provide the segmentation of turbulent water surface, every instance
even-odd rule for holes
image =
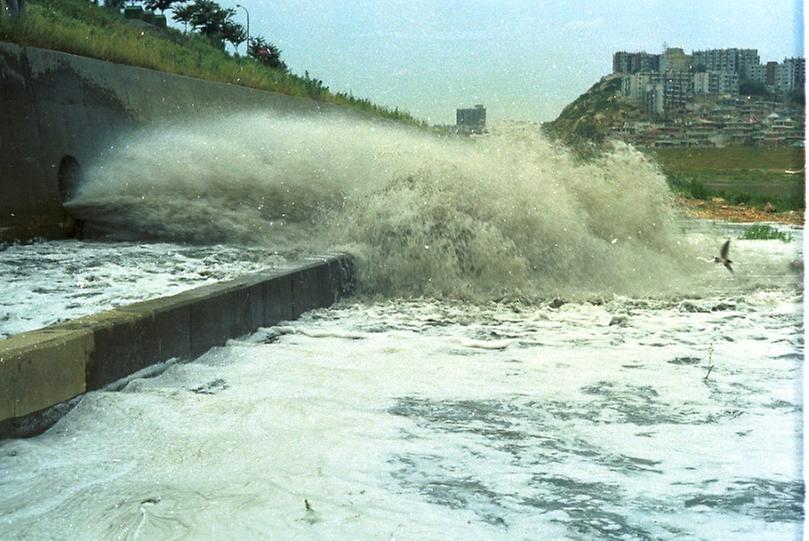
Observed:
[[[429,299],[394,300],[360,297],[218,347],[192,362],[170,363],[156,377],[132,377],[121,390],[91,392],[51,430],[37,438],[0,442],[0,538],[149,539],[193,538],[364,539],[800,539],[804,515],[801,446],[803,337],[802,332],[801,229],[791,229],[791,242],[738,240],[745,226],[694,224],[678,231],[680,241],[708,256],[728,237],[737,274],[707,262],[681,292],[639,296],[606,295],[530,302],[514,298],[497,302]]]
[[[143,300],[175,294],[193,287],[229,279],[242,274],[283,264],[286,260],[278,254],[263,248],[224,246],[190,246],[162,243],[158,244],[61,241],[43,242],[26,245],[0,246],[0,339],[63,321]]]
[[[107,390],[89,393],[49,431],[37,438],[0,442],[0,538],[141,539],[201,538],[222,539],[797,539],[802,535],[804,487],[802,476],[802,228],[784,230],[786,240],[741,240],[746,226],[679,221],[663,176],[642,154],[623,146],[585,163],[526,126],[496,128],[487,137],[443,140],[420,132],[338,119],[285,119],[258,114],[165,127],[128,135],[88,171],[78,197],[68,205],[75,215],[111,230],[173,242],[194,241],[196,249],[173,244],[105,248],[56,243],[10,248],[0,255],[16,282],[6,287],[4,321],[41,320],[48,302],[58,307],[49,317],[71,317],[90,279],[107,283],[93,292],[127,298],[197,281],[200,267],[221,277],[263,260],[262,254],[344,249],[357,258],[358,293],[352,300],[226,344],[190,362],[172,362]],[[729,238],[736,274],[710,262]]]

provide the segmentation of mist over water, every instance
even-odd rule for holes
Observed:
[[[443,138],[411,129],[336,117],[290,118],[253,114],[153,128],[127,135],[88,170],[78,196],[71,204],[77,216],[165,240],[262,244],[283,251],[313,252],[342,249],[358,256],[361,291],[365,293],[489,299],[502,297],[624,293],[641,294],[681,289],[698,269],[692,248],[682,241],[675,225],[671,194],[656,167],[631,148],[622,145],[595,162],[581,165],[571,154],[546,140],[536,127],[513,125],[497,127],[487,136],[469,139]]]

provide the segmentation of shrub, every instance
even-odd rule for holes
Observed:
[[[783,242],[789,242],[793,239],[791,233],[787,232],[781,231],[767,224],[757,224],[746,229],[742,235],[737,238],[744,240],[780,240]]]

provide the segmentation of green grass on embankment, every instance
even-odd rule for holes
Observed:
[[[677,149],[657,149],[651,152],[666,175],[672,188],[683,195],[703,199],[720,196],[731,203],[763,206],[769,202],[779,211],[804,209],[805,205],[804,174],[789,175],[786,170],[801,170],[804,165],[804,149],[791,147],[727,147],[723,148]]]
[[[792,234],[778,229],[766,224],[757,224],[750,227],[740,236],[737,238],[745,240],[780,240],[783,242],[790,242],[792,239]]]
[[[155,27],[129,24],[121,15],[113,13],[86,0],[28,0],[26,16],[21,20],[12,20],[0,13],[0,40],[25,45],[56,50],[123,64],[276,92],[294,96],[307,97],[321,101],[354,108],[397,121],[413,124],[423,124],[408,113],[397,109],[389,109],[344,93],[332,93],[319,80],[300,76],[260,65],[250,58],[233,58],[197,34],[185,34],[175,29],[160,30]]]

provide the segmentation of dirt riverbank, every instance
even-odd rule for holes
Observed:
[[[687,216],[705,219],[720,220],[735,222],[760,222],[764,221],[800,225],[804,225],[805,211],[787,211],[783,212],[769,211],[759,208],[731,204],[720,198],[713,198],[708,200],[692,199],[678,196],[677,201],[679,206]]]

